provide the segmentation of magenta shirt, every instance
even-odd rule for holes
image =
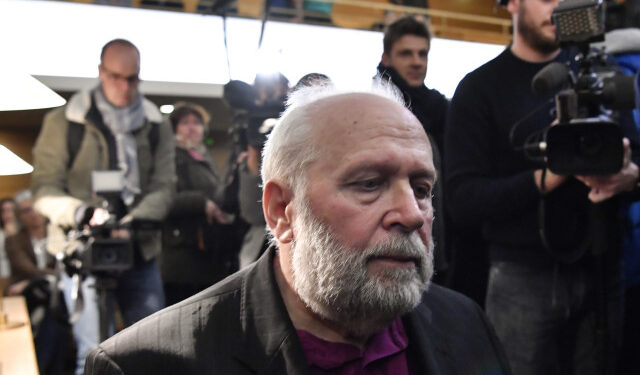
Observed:
[[[386,329],[375,336],[371,337],[364,351],[352,344],[329,342],[316,337],[304,330],[296,330],[312,374],[313,375],[333,374],[338,375],[357,375],[382,374],[409,375],[406,352],[408,344],[408,339],[400,318],[398,318]]]

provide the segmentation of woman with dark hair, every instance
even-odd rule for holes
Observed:
[[[0,278],[9,278],[11,275],[11,267],[6,253],[5,244],[5,239],[8,237],[17,233],[19,228],[17,218],[16,202],[11,198],[4,198],[0,200]]]
[[[235,271],[237,254],[224,246],[224,225],[231,222],[232,218],[221,210],[216,200],[218,191],[221,187],[221,181],[213,159],[203,142],[209,115],[202,107],[192,103],[176,103],[174,110],[169,118],[175,133],[176,152],[175,156],[177,180],[176,193],[164,230],[164,237],[161,268],[165,291],[167,305],[175,303],[198,292]]]

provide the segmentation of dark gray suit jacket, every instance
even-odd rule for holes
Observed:
[[[295,330],[289,318],[274,277],[273,264],[274,249],[270,249],[254,264],[190,298],[167,308],[137,323],[105,341],[86,358],[85,374],[306,374],[309,370]],[[492,328],[479,307],[466,297],[436,285],[431,285],[422,302],[416,309],[402,318],[409,338],[408,358],[411,365],[420,374],[496,375],[510,373],[505,356]]]

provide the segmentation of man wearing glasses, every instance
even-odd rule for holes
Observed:
[[[32,187],[36,201],[35,208],[50,220],[48,251],[55,254],[66,250],[62,232],[67,229],[101,225],[109,217],[116,219],[118,229],[107,231],[106,237],[124,239],[133,251],[133,265],[127,270],[110,275],[115,277],[116,283],[112,291],[120,309],[124,323],[128,325],[164,307],[164,297],[156,257],[160,252],[161,232],[153,227],[141,231],[136,223],[163,220],[169,208],[175,178],[173,137],[170,127],[162,121],[162,116],[156,106],[139,93],[140,54],[137,48],[128,40],[116,39],[107,43],[102,49],[99,70],[99,85],[91,90],[80,92],[71,97],[67,105],[54,110],[47,115],[33,151],[35,168],[32,179]],[[84,307],[73,327],[78,349],[77,373],[82,374],[85,356],[100,342],[99,319],[94,274],[83,269],[82,274],[89,274],[82,283]],[[103,197],[94,194],[96,188],[92,184],[92,171],[115,170],[121,181],[121,188],[109,201],[108,211],[102,207]],[[65,273],[65,297],[72,312],[74,307],[71,298],[73,282]]]

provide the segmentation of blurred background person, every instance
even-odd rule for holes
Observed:
[[[16,233],[18,229],[15,201],[11,198],[4,198],[0,200],[0,279],[8,279],[11,275],[11,269],[5,248],[5,240],[7,237]]]
[[[252,86],[237,79],[226,84],[224,90],[224,98],[234,113],[232,132],[233,145],[230,155],[230,164],[225,179],[224,206],[227,210],[237,213],[247,226],[239,254],[239,267],[243,268],[257,259],[267,249],[265,222],[262,210],[261,200],[262,194],[260,172],[262,147],[277,118],[284,109],[284,105],[289,89],[289,80],[280,73],[257,75]]]
[[[222,211],[216,201],[221,185],[221,179],[214,161],[203,142],[210,116],[201,106],[191,103],[181,102],[176,104],[169,118],[175,134],[175,159],[177,179],[177,191],[164,228],[161,270],[167,304],[173,304],[202,290],[237,270],[237,250],[225,242],[227,229],[224,225],[233,222],[233,216]]]
[[[70,347],[71,333],[70,327],[66,320],[66,309],[63,303],[51,303],[55,293],[55,301],[62,301],[60,294],[53,281],[55,258],[46,251],[46,218],[34,210],[32,196],[30,190],[22,190],[15,197],[21,229],[15,234],[6,237],[6,248],[12,271],[11,283],[7,290],[9,295],[23,295],[26,300],[30,318],[38,367],[41,374],[63,374],[65,370],[65,361]]]
[[[122,251],[122,256],[104,259],[96,257],[101,266],[117,263],[120,268],[112,272],[97,272],[85,262],[73,275],[62,274],[68,310],[80,310],[73,330],[78,351],[76,375],[83,374],[85,356],[114,330],[116,303],[124,325],[130,325],[164,307],[165,303],[158,257],[161,252],[162,238],[161,227],[170,207],[175,183],[173,134],[158,108],[139,91],[141,57],[138,48],[128,40],[115,39],[106,43],[101,50],[97,85],[81,90],[70,97],[66,105],[52,110],[45,117],[33,150],[34,170],[30,180],[36,209],[49,219],[47,251],[56,254],[74,251],[64,231],[90,226],[95,229],[112,220],[102,237],[122,244],[133,251]],[[117,174],[120,187],[117,194],[103,195],[101,184],[93,185],[92,174],[99,171]],[[74,291],[79,283],[83,303],[77,303],[79,294]],[[107,296],[105,303],[98,303],[102,296]],[[81,276],[81,282],[77,283],[76,275]]]
[[[430,140],[430,144],[434,151],[434,162],[439,178],[434,187],[434,198],[433,205],[439,219],[433,222],[433,231],[435,247],[435,260],[436,274],[434,278],[434,282],[447,286],[450,270],[449,264],[451,257],[450,245],[446,237],[446,231],[450,221],[447,216],[443,204],[446,193],[446,188],[443,184],[444,131],[449,103],[445,96],[435,89],[429,88],[425,85],[428,63],[428,57],[431,46],[431,34],[424,22],[411,16],[407,16],[397,20],[386,28],[383,39],[383,51],[380,62],[377,67],[378,75],[398,88],[409,105],[411,112],[418,118]],[[467,232],[454,230],[455,236],[463,239]]]

